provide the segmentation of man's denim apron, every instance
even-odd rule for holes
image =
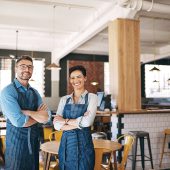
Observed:
[[[87,128],[69,130],[67,131],[63,131],[63,133],[60,145],[59,152],[59,164],[60,170],[93,170],[94,168],[94,163],[95,159],[94,148],[91,135],[90,128],[91,127],[85,127]],[[85,104],[69,104],[69,102],[70,98],[67,99],[65,107],[64,106],[63,117],[66,119],[75,119],[79,117],[85,115],[83,114],[87,111],[88,103],[88,94],[86,94],[85,99]]]
[[[17,127],[13,126],[9,120],[8,118],[7,123],[6,143],[5,160],[5,170],[39,170],[39,131],[38,124],[32,125],[33,126],[27,128],[25,127]],[[28,100],[26,97],[26,94],[19,91],[16,86],[14,81],[13,84],[18,94],[18,102],[22,110],[29,110],[36,111],[38,107],[38,98],[35,92],[32,88],[30,88],[31,92]]]

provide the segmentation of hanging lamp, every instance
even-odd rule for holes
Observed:
[[[154,80],[153,83],[159,83],[159,81],[158,80]]]
[[[155,54],[156,56],[156,47],[155,43],[156,45],[155,38],[155,20],[153,17],[153,42],[152,43],[154,47],[154,65],[156,65]],[[148,71],[160,72],[159,71],[161,70],[155,66],[153,66],[153,68]]]
[[[151,70],[150,68],[150,71],[160,71],[160,69],[154,66]]]
[[[60,66],[54,63],[51,64],[46,67],[47,70],[52,70],[56,69],[60,70],[62,68]]]
[[[53,8],[53,25],[52,23],[53,27],[52,30],[53,28],[53,51],[55,47],[55,9],[56,5],[54,5]],[[62,68],[58,65],[59,64],[54,63],[51,64],[46,67],[47,70],[57,70],[55,69],[59,70]]]
[[[94,78],[93,79],[90,83],[91,85],[96,86],[99,84],[97,80],[96,79],[96,72],[95,59],[95,55],[93,55],[93,60],[94,64],[93,73]]]
[[[11,54],[9,55],[11,59],[18,59],[18,35],[19,31],[17,29],[16,31],[16,46],[15,55]]]
[[[93,80],[92,82],[91,80],[91,85],[95,86],[99,84],[97,81]]]
[[[170,85],[170,79],[169,77],[167,81],[168,85],[169,87]],[[170,66],[170,56],[168,59],[168,66]]]
[[[170,84],[170,78],[166,81],[168,82],[168,87]]]

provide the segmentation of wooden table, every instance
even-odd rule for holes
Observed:
[[[114,141],[101,139],[93,139],[94,148],[102,148],[107,149],[112,151],[114,159],[114,169],[117,170],[117,166],[116,153],[117,150],[121,149],[122,145],[119,143]]]
[[[50,161],[51,155],[58,155],[58,153],[60,142],[56,141],[48,141],[50,142],[46,142],[42,144],[41,145],[40,149],[45,153],[44,164],[44,168],[42,169],[46,170],[49,170],[50,165]]]
[[[41,150],[45,153],[44,164],[44,170],[49,170],[50,162],[51,155],[58,155],[58,153],[60,142],[56,141],[52,141],[48,142],[41,144]],[[116,152],[118,150],[123,146],[117,142],[112,141],[108,140],[96,139],[93,140],[94,146],[94,148],[103,148],[111,150],[113,152],[114,160],[114,166],[115,170],[117,169]]]

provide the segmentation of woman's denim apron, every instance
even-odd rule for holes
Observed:
[[[59,152],[59,164],[60,170],[93,170],[94,168],[94,161],[95,159],[94,148],[91,135],[90,128],[91,127],[85,127],[87,128],[69,130],[67,131],[63,131],[63,133],[60,145]],[[86,94],[85,99],[85,104],[69,104],[69,102],[70,98],[67,99],[65,107],[64,106],[63,117],[66,119],[75,119],[79,117],[85,115],[83,114],[87,111],[88,101],[88,94]]]
[[[32,125],[33,126],[27,128],[25,127],[17,127],[13,126],[9,120],[8,118],[7,123],[6,143],[5,160],[5,170],[39,170],[39,131],[38,124]],[[29,98],[29,100],[27,99],[25,93],[20,92],[17,88],[15,84],[15,82],[13,82],[13,84],[18,94],[18,102],[22,110],[29,110],[36,111],[38,107],[38,98],[35,92],[32,88],[30,88],[31,92]]]

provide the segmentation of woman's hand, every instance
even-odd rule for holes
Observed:
[[[53,123],[54,125],[57,121],[58,122],[62,124],[65,124],[65,120],[62,116],[58,115],[57,114],[54,118]]]
[[[77,127],[70,125],[63,125],[61,129],[62,131],[66,131],[70,130],[77,129]]]
[[[31,115],[29,110],[22,110],[22,113],[27,116],[30,116]]]
[[[84,116],[88,116],[90,113],[90,111],[86,111],[84,114]]]

